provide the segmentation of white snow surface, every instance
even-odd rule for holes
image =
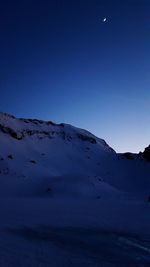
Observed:
[[[80,266],[131,267],[150,267],[150,205],[147,200],[150,193],[150,164],[138,157],[133,160],[129,160],[117,154],[104,140],[97,137],[85,130],[77,128],[67,124],[57,124],[40,120],[18,119],[6,113],[0,113],[0,223],[0,267],[18,267],[35,266],[45,267],[54,266],[59,267]]]

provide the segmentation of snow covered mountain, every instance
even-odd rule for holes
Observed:
[[[33,119],[18,119],[6,113],[0,113],[0,181],[1,179],[0,195],[10,194],[24,195],[28,194],[35,195],[53,195],[57,194],[74,195],[89,195],[95,197],[100,197],[105,194],[124,192],[134,192],[143,194],[147,194],[150,187],[150,181],[149,177],[150,165],[139,157],[133,156],[128,153],[119,156],[103,139],[98,138],[86,130],[80,129],[67,124],[56,124],[50,121],[45,121]],[[133,157],[135,160],[129,160]]]
[[[145,267],[150,266],[150,236],[149,219],[150,179],[149,146],[144,152],[137,155],[130,153],[118,154],[102,139],[98,138],[87,131],[65,124],[58,124],[48,121],[25,119],[19,119],[4,113],[0,113],[0,223],[0,266],[5,267],[40,267],[77,267],[96,267],[100,266],[109,267],[124,267],[128,266]]]

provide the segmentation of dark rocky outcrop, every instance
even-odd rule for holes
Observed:
[[[34,160],[30,160],[30,163],[36,164],[36,161]]]
[[[13,156],[11,154],[6,157],[9,159],[13,159]]]
[[[147,147],[146,147],[143,153],[143,157],[146,161],[150,162],[150,145]]]
[[[16,140],[21,140],[22,138],[22,136],[18,133],[16,132],[12,129],[1,124],[0,125],[0,130],[4,133],[8,134],[13,138],[18,139]]]
[[[130,160],[134,160],[135,159],[133,154],[129,152],[127,152],[123,154],[126,159]]]
[[[97,143],[95,138],[87,136],[88,135],[78,134],[77,133],[77,137],[83,141],[87,141],[93,144],[96,144]]]

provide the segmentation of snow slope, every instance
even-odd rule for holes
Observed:
[[[107,191],[111,190],[115,191],[115,189],[101,181],[100,172],[101,168],[100,164],[105,164],[109,158],[116,157],[116,153],[107,145],[105,141],[96,137],[90,133],[84,130],[76,128],[70,125],[64,124],[57,125],[51,122],[46,122],[34,120],[17,119],[9,115],[1,113],[0,116],[0,155],[1,185],[0,194],[8,194],[12,193],[19,194],[43,194],[51,191],[51,187],[55,188],[55,192],[57,193],[57,191],[71,194],[74,193],[81,193],[85,194],[85,190],[91,195],[98,190],[99,184]]]
[[[150,165],[146,161],[139,159],[133,160],[129,160],[116,154],[114,150],[108,146],[105,141],[93,135],[87,131],[65,124],[56,124],[52,122],[47,122],[39,120],[22,119],[18,119],[10,115],[4,113],[0,113],[0,162],[1,182],[0,195],[18,194],[22,195],[29,194],[41,195],[49,193],[50,194],[60,193],[71,194],[84,194],[99,196],[103,191],[109,193],[116,193],[120,190],[124,192],[138,192],[147,194],[150,186],[150,181],[149,177]]]
[[[150,218],[150,206],[147,199],[150,194],[150,163],[140,155],[130,155],[118,154],[102,139],[98,138],[87,131],[65,124],[57,124],[40,120],[18,119],[8,114],[0,113],[0,216],[0,266],[5,267],[50,267],[90,266],[121,267],[150,267],[150,228],[149,224]]]

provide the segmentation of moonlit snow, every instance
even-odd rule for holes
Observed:
[[[56,124],[50,121],[46,122],[41,120],[19,119],[4,113],[0,113],[0,198],[0,267],[38,267],[86,266],[93,267],[99,266],[110,267],[146,267],[150,266],[150,204],[148,200],[150,193],[150,163],[145,160],[141,154],[133,154],[129,156],[122,154],[118,154],[102,139],[98,138],[87,131],[65,124]]]

